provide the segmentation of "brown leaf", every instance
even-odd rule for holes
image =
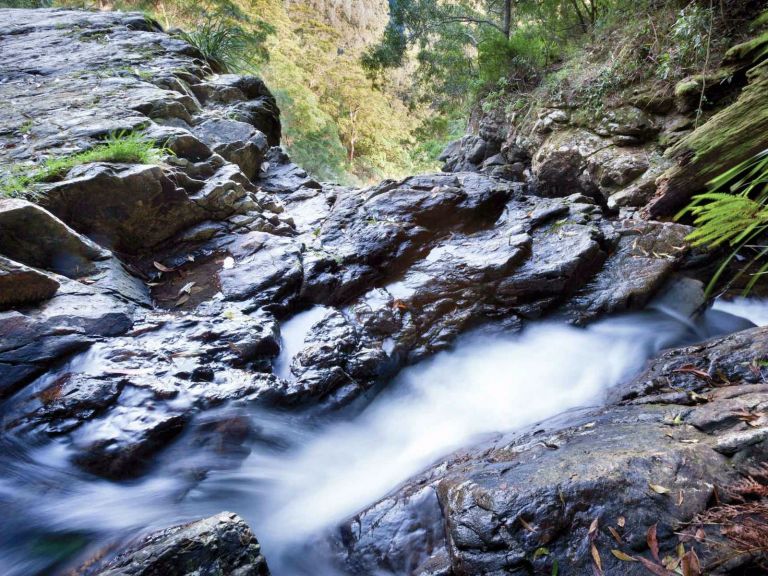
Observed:
[[[673,370],[673,372],[680,373],[690,373],[694,375],[707,380],[711,380],[711,376],[707,373],[701,370],[697,369],[692,365],[687,365],[680,368]]]
[[[641,556],[638,556],[637,559],[646,569],[657,576],[673,576],[675,575],[662,566],[654,563],[647,559]]]
[[[701,542],[702,542],[707,539],[706,538],[706,533],[702,528],[698,528],[695,533],[695,537],[696,541]]]
[[[175,306],[178,307],[183,305],[184,304],[188,301],[190,297],[188,294],[184,294],[176,301]]]
[[[588,537],[590,542],[594,542],[596,538],[599,524],[599,518],[596,517],[592,522],[589,528],[588,533]]]
[[[626,521],[625,517],[623,516],[619,516],[617,520],[617,525],[622,528],[625,527]]]
[[[160,263],[154,260],[153,264],[156,269],[162,272],[173,272],[174,270],[173,268],[169,268]]]
[[[612,549],[611,552],[616,558],[622,561],[631,562],[637,562],[637,559],[621,551],[616,549]]]
[[[677,506],[682,506],[682,505],[684,501],[684,494],[682,489],[680,489],[679,492],[677,502]]]
[[[616,541],[618,544],[622,544],[622,540],[621,535],[617,532],[615,528],[609,526],[608,529],[613,537]]]
[[[657,537],[657,524],[653,524],[648,530],[646,536],[647,544],[651,552],[654,559],[658,562],[660,561],[659,554],[659,547]]]
[[[682,558],[681,564],[683,576],[702,576],[702,569],[698,557],[693,549],[690,549]]]
[[[598,574],[602,575],[603,573],[602,564],[600,556],[596,547],[593,543],[591,547],[591,552],[592,558]]]

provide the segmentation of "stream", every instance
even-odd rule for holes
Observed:
[[[195,452],[188,440],[210,415],[200,416],[142,480],[120,483],[95,478],[70,465],[67,446],[56,442],[32,447],[4,437],[0,459],[0,575],[14,576],[61,573],[112,542],[130,538],[137,533],[228,510],[242,514],[257,535],[274,576],[325,575],[339,574],[323,556],[322,535],[341,521],[387,494],[402,482],[455,449],[472,444],[493,433],[522,428],[575,408],[599,405],[609,388],[631,377],[659,350],[743,328],[745,318],[759,325],[768,324],[768,301],[738,299],[718,302],[696,322],[664,308],[608,318],[581,329],[551,322],[535,324],[515,335],[490,327],[463,335],[454,348],[402,371],[366,408],[326,417],[269,411],[244,405],[224,405],[215,410],[251,420],[260,433],[237,454],[215,458],[208,452]],[[283,354],[275,361],[275,373],[286,377],[290,358],[299,349],[310,326],[322,317],[324,310],[318,307],[298,314],[283,325]],[[98,371],[98,349],[78,356],[60,370]],[[197,477],[184,472],[193,468],[210,470]]]

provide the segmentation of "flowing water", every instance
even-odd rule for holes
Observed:
[[[537,324],[517,335],[486,328],[463,336],[453,349],[403,371],[365,410],[325,419],[233,406],[218,409],[251,419],[261,432],[243,461],[206,462],[211,470],[202,481],[182,473],[192,455],[182,437],[149,476],[132,483],[116,483],[94,478],[69,465],[67,447],[54,443],[42,448],[32,448],[4,439],[0,459],[0,575],[15,576],[56,573],[75,558],[87,555],[110,542],[147,530],[228,510],[244,515],[261,542],[274,576],[337,574],[305,545],[352,514],[387,494],[397,485],[456,448],[466,446],[491,433],[523,427],[574,408],[601,404],[608,388],[633,376],[657,350],[743,327],[734,316],[748,318],[758,324],[768,323],[768,303],[746,300],[719,303],[696,324],[673,310],[656,310],[606,319],[583,329],[552,323]],[[274,365],[277,374],[288,376],[290,357],[301,348],[306,332],[325,312],[318,307],[297,316],[283,326],[284,352]],[[79,370],[99,370],[92,352],[72,361]]]

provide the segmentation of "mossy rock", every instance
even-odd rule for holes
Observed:
[[[768,30],[759,36],[732,47],[727,51],[723,61],[726,64],[756,64],[768,57]]]
[[[735,103],[720,111],[668,150],[666,155],[677,164],[661,176],[656,196],[646,209],[647,215],[655,218],[672,216],[687,203],[694,194],[704,190],[711,179],[768,147],[768,61],[750,70],[747,75],[749,83]]]

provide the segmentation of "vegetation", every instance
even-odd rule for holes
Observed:
[[[258,21],[250,31],[237,24],[229,22],[227,18],[219,15],[208,17],[195,28],[188,32],[184,31],[180,33],[181,38],[197,48],[201,53],[212,65],[216,72],[246,72],[253,68],[254,62],[268,59],[268,53],[264,44],[268,36],[274,32],[274,28],[262,21]]]
[[[29,194],[31,186],[37,183],[50,182],[60,178],[73,168],[80,165],[95,162],[131,163],[154,164],[159,162],[163,154],[170,153],[166,149],[156,147],[154,143],[138,133],[117,132],[111,135],[104,142],[90,149],[74,155],[51,158],[28,170],[18,169],[0,181],[0,197],[9,197],[20,196]]]
[[[710,191],[696,196],[688,207],[678,214],[678,218],[691,213],[697,228],[689,237],[694,246],[705,246],[712,249],[728,245],[731,250],[714,275],[707,289],[708,294],[717,286],[722,276],[734,259],[740,260],[739,270],[728,284],[732,284],[747,274],[752,277],[746,282],[743,292],[747,295],[768,271],[768,247],[765,242],[768,225],[768,149],[749,160],[734,167],[710,182]]]

